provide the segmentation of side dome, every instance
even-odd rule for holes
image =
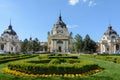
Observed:
[[[17,35],[17,33],[12,29],[12,25],[11,24],[7,27],[9,28],[7,29],[2,33],[5,34],[6,34],[6,33],[10,35]]]
[[[111,24],[108,28],[108,29],[104,34],[104,35],[108,35],[115,34],[117,35],[117,33],[114,29],[113,31]]]

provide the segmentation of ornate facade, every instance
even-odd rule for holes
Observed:
[[[56,24],[54,24],[54,26],[52,30],[51,29],[51,33],[48,34],[48,51],[53,52],[70,52],[71,50],[72,42],[72,38],[69,33],[68,28],[67,29],[66,25],[62,20],[62,19],[61,15],[60,15],[58,20]]]
[[[112,54],[116,52],[119,52],[120,50],[120,38],[116,31],[112,29],[112,27],[113,26],[109,25],[108,29],[103,35],[101,40],[99,42],[98,40],[99,52],[102,53],[107,53]]]
[[[20,47],[21,49],[20,45],[21,47],[21,42],[20,42],[16,32],[12,29],[12,26],[10,21],[10,26],[9,24],[8,29],[5,30],[2,34],[0,38],[0,51],[6,52],[9,53],[15,53],[20,52]]]

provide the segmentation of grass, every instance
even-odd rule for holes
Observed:
[[[59,77],[49,78],[45,78],[41,77],[43,78],[37,77],[22,77],[16,76],[9,74],[3,72],[2,69],[8,66],[6,65],[9,63],[0,64],[0,80],[120,80],[120,71],[119,73],[120,69],[120,64],[118,64],[111,62],[98,59],[90,58],[88,58],[88,57],[84,55],[85,56],[80,55],[79,59],[80,58],[84,60],[88,60],[96,62],[98,65],[99,63],[99,66],[103,67],[105,70],[101,72],[94,74],[90,76],[88,76],[81,78],[78,77],[74,78],[69,78]],[[22,60],[35,60],[39,58],[35,57],[34,58],[24,59]],[[12,62],[14,62],[13,60]]]
[[[95,61],[97,64],[100,64],[98,65],[102,67],[106,69],[105,70],[101,72],[88,77],[87,76],[88,80],[90,79],[91,80],[92,77],[93,79],[94,80],[120,80],[120,75],[119,77],[120,73],[119,70],[120,72],[120,64],[118,64],[111,62],[97,59],[91,58],[89,58],[85,56],[82,56],[79,58],[84,59]],[[119,57],[120,57],[120,56],[119,55]]]

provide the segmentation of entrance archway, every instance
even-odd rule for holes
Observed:
[[[119,46],[120,45],[116,44],[116,51],[119,51]]]
[[[57,43],[58,49],[57,47],[58,51],[58,52],[62,52],[63,41],[62,40],[58,40]]]
[[[61,46],[59,46],[58,49],[59,52],[63,51],[61,50]]]

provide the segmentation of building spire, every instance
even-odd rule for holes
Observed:
[[[10,26],[11,24],[11,18],[10,20]]]
[[[9,24],[8,29],[12,29],[11,20],[10,18],[10,26]]]
[[[111,20],[109,20],[109,24],[108,29],[111,30],[112,28],[111,24]]]
[[[62,21],[61,13],[61,9],[60,11],[59,20]]]

